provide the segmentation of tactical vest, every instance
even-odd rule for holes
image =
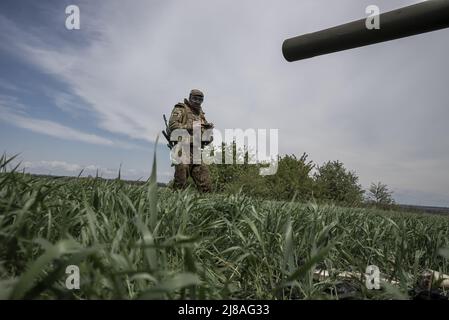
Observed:
[[[193,123],[194,121],[201,122],[201,125],[202,124],[206,123],[205,114],[202,110],[201,110],[199,114],[194,113],[190,107],[185,103],[179,103],[175,106],[180,107],[182,107],[184,111],[183,114],[181,121],[182,125],[186,125],[186,128],[193,129]],[[202,126],[202,132],[204,131]]]
[[[195,113],[190,107],[187,100],[185,100],[184,103],[180,102],[175,105],[175,108],[182,108],[181,119],[178,118],[179,123],[186,129],[193,131],[193,122],[201,122],[201,134],[203,135],[206,130],[204,126],[207,122],[205,118],[205,113],[200,109],[200,113]],[[201,141],[201,145],[203,148],[211,143],[213,139],[212,135],[209,141]],[[190,143],[193,143],[193,138],[191,135],[190,139]]]

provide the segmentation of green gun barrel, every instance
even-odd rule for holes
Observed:
[[[303,35],[285,40],[282,46],[283,57],[290,62],[309,58],[317,56],[392,40],[437,30],[449,27],[449,0],[430,0],[424,2],[381,14],[379,15],[380,21],[380,29],[373,29],[371,30],[366,27],[366,18],[317,32]]]

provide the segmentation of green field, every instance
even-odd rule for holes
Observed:
[[[343,271],[363,273],[368,265],[377,265],[387,281],[382,290],[368,290],[362,277],[343,280],[353,289],[352,298],[372,299],[411,298],[408,293],[415,285],[419,275],[427,268],[448,273],[447,248],[449,244],[449,218],[444,216],[420,215],[370,209],[346,208],[310,203],[264,201],[246,197],[241,194],[229,195],[215,194],[204,196],[193,190],[178,192],[156,186],[156,176],[143,185],[129,184],[120,180],[45,178],[19,173],[0,173],[0,298],[27,299],[226,299],[340,299],[345,297],[338,289],[344,281],[335,275]],[[68,290],[65,285],[67,265],[78,265],[80,270],[80,290]],[[331,276],[320,280],[314,279],[313,274],[317,268],[331,271]],[[399,281],[394,285],[388,285],[389,280]]]

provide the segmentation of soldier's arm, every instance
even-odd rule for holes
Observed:
[[[177,129],[185,129],[182,123],[183,118],[184,114],[184,111],[182,107],[175,107],[172,112],[169,121],[169,130],[172,132]]]

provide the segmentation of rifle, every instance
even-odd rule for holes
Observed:
[[[175,145],[173,141],[170,141],[170,138],[167,132],[170,132],[167,121],[165,114],[163,114],[163,117],[165,125],[165,130],[162,130],[162,133],[168,142],[167,147],[171,150],[174,146]]]

